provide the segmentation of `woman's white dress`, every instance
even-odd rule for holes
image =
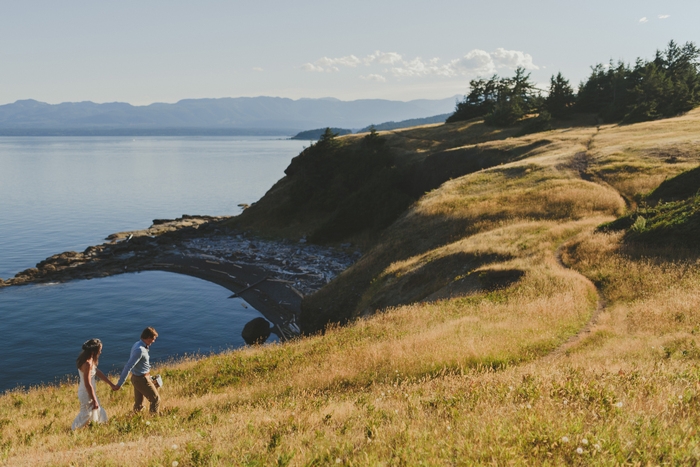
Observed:
[[[93,405],[92,400],[85,385],[84,376],[83,372],[79,370],[80,381],[78,391],[78,397],[80,404],[80,411],[73,423],[71,429],[74,430],[86,426],[89,422],[104,423],[108,421],[108,417],[98,400],[99,409],[93,410]],[[90,376],[93,388],[95,387],[95,381],[96,367],[93,367]]]

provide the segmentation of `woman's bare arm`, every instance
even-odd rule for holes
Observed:
[[[95,390],[90,374],[92,369],[93,363],[90,359],[81,366],[81,371],[83,374],[83,378],[84,384],[93,404],[93,410],[98,409],[99,407]]]
[[[113,383],[112,383],[110,379],[98,368],[97,370],[96,368],[96,376],[101,380],[107,383],[114,390],[117,386]]]

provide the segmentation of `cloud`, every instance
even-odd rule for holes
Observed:
[[[477,49],[474,49],[465,55],[463,58],[454,60],[450,62],[450,68],[454,70],[455,74],[490,74],[496,72],[496,67],[493,59],[489,53],[485,51]]]
[[[264,71],[263,68],[257,67],[253,67],[252,70],[258,72],[262,72]]]
[[[506,50],[502,48],[498,48],[495,52],[491,54],[497,67],[505,67],[513,69],[518,67],[522,67],[528,70],[536,70],[540,68],[534,65],[532,55],[520,51],[510,50]]]
[[[323,67],[322,66],[318,66],[311,63],[307,63],[301,66],[302,70],[310,72],[321,72],[325,71]]]
[[[639,23],[647,23],[648,21],[647,17],[642,17],[639,21]]]
[[[428,61],[425,61],[419,57],[412,60],[402,60],[400,67],[392,67],[391,72],[396,76],[402,77],[421,76],[431,75],[454,76],[454,72],[449,65],[438,66],[439,58],[434,58]]]
[[[537,70],[540,68],[533,63],[533,57],[529,54],[522,51],[508,50],[499,47],[495,52],[490,53],[479,49],[474,49],[460,59],[457,59],[450,62],[449,67],[452,72],[451,76],[458,75],[483,75],[496,73],[497,69],[502,68],[515,69],[520,66],[528,70]]]
[[[360,78],[364,80],[371,81],[382,82],[386,82],[386,78],[384,76],[377,74],[368,74],[370,75],[362,76],[361,74]]]
[[[662,20],[666,19],[670,17],[670,15],[666,14],[662,14],[664,15],[659,15],[658,18]]]
[[[399,54],[394,52],[389,52],[387,53],[379,51],[374,52],[376,53],[367,56],[364,60],[365,65],[369,65],[375,62],[382,64],[393,64],[401,61],[403,57]]]
[[[361,64],[362,62],[359,58],[353,55],[337,58],[322,57],[313,63],[306,63],[301,67],[304,71],[315,72],[336,72],[340,71],[339,66],[353,68]]]
[[[397,78],[436,76],[450,77],[494,74],[500,69],[515,69],[520,66],[528,70],[537,70],[541,68],[534,64],[532,55],[522,51],[497,48],[493,53],[475,48],[462,57],[442,63],[440,58],[433,58],[426,60],[420,57],[408,59],[396,52],[388,52],[376,51],[362,59],[354,55],[350,55],[338,58],[323,57],[312,63],[307,63],[301,66],[303,70],[311,72],[338,72],[343,68],[354,68],[361,64],[370,67],[380,68],[377,72],[359,76],[363,80],[386,82],[385,74],[389,73]]]

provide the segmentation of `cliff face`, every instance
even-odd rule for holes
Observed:
[[[340,323],[393,306],[457,296],[511,286],[542,260],[532,258],[532,246],[526,242],[517,250],[499,247],[503,229],[544,229],[543,224],[576,230],[588,220],[599,223],[616,218],[666,178],[697,166],[700,156],[693,134],[700,129],[700,113],[694,111],[682,118],[623,127],[586,125],[585,117],[576,125],[518,137],[519,128],[493,130],[479,121],[412,128],[407,130],[348,136],[317,142],[292,161],[284,177],[259,201],[230,222],[239,228],[317,242],[353,242],[364,250],[364,257],[318,293],[306,297],[302,304],[302,329],[308,332],[318,331],[329,323]],[[659,157],[672,151],[674,157]]]

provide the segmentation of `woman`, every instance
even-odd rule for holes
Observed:
[[[116,390],[117,388],[102,371],[97,368],[98,364],[99,356],[102,350],[102,342],[98,339],[90,339],[83,344],[81,352],[76,362],[80,377],[80,381],[78,391],[78,396],[80,403],[80,412],[75,419],[71,427],[73,431],[89,424],[90,422],[101,423],[107,422],[108,418],[104,409],[100,405],[95,390],[95,376],[109,384],[112,389]]]

